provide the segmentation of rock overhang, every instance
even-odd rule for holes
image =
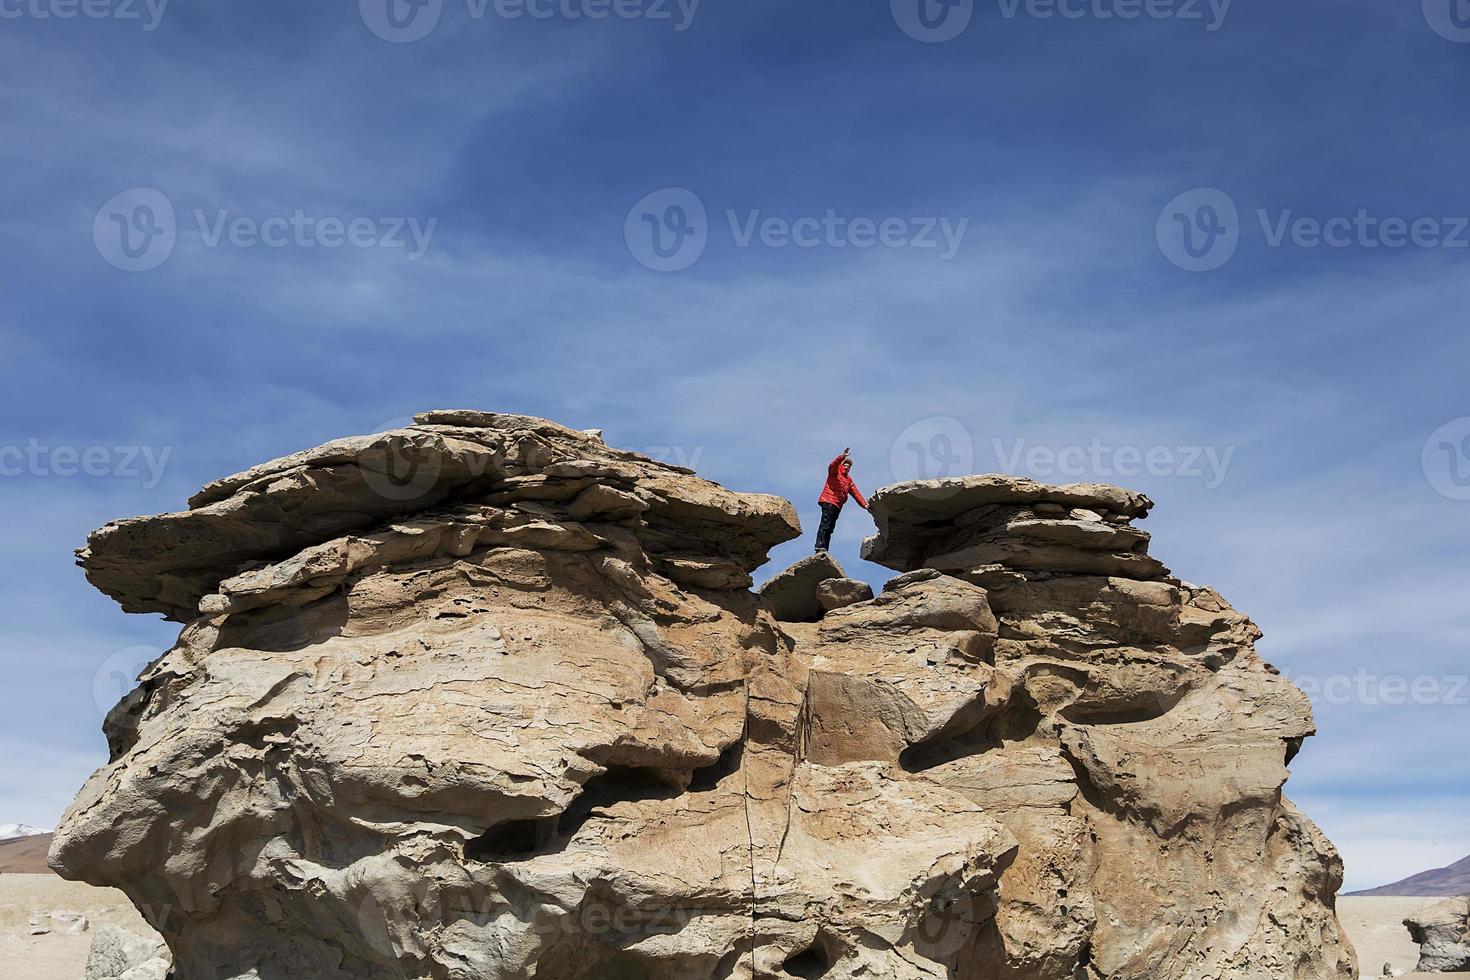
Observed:
[[[764,564],[770,547],[800,535],[800,523],[791,504],[773,495],[736,493],[693,475],[688,469],[608,446],[597,436],[530,416],[462,410],[440,410],[418,414],[409,427],[337,440],[212,481],[190,499],[187,511],[119,520],[94,531],[76,557],[91,583],[131,612],[155,612],[184,623],[198,616],[203,599],[218,592],[220,583],[250,569],[275,563],[347,535],[366,533],[459,501],[504,498],[509,502],[550,500],[596,487],[610,487],[635,496],[654,551],[666,553],[672,561],[712,562],[738,576]]]
[[[992,565],[1020,571],[1089,575],[1108,575],[1145,580],[1167,578],[1169,570],[1147,555],[1149,536],[1131,525],[1147,516],[1154,503],[1144,494],[1105,484],[1049,485],[1028,478],[998,474],[978,475],[894,484],[875,491],[869,504],[878,532],[863,542],[863,558],[902,572],[928,566],[947,571],[967,571]]]

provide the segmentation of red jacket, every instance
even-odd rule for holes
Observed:
[[[842,465],[844,457],[840,455],[829,464],[828,476],[818,503],[830,503],[840,508],[844,505],[849,495],[863,508],[867,509],[868,503],[848,474],[843,471]]]

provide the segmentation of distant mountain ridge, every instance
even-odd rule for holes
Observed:
[[[48,829],[35,827],[28,825],[16,823],[0,823],[0,841],[8,840],[25,837],[42,835],[52,832]]]
[[[0,841],[0,874],[52,874],[47,862],[48,853],[52,840],[51,833],[20,837]]]
[[[1391,884],[1368,890],[1350,893],[1354,896],[1377,896],[1454,897],[1470,895],[1470,855],[1447,867],[1420,873]]]

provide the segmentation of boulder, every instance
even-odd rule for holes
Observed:
[[[833,578],[819,583],[817,589],[817,600],[822,609],[827,612],[873,599],[874,595],[871,586],[864,582],[842,578]]]
[[[161,980],[168,974],[170,962],[166,948],[155,938],[146,938],[114,925],[105,922],[95,931],[83,974],[83,980]]]
[[[830,579],[845,579],[846,575],[839,563],[824,551],[801,560],[779,573],[760,588],[759,593],[768,603],[777,620],[784,622],[815,622],[821,618],[825,610],[818,598],[818,586]]]
[[[1470,971],[1470,898],[1456,897],[1437,903],[1403,921],[1414,941],[1420,945],[1420,959],[1416,969],[1421,973]]]
[[[520,416],[450,410],[423,414],[404,430],[336,442],[211,483],[184,512],[109,524],[80,553],[88,577],[125,607],[178,618],[182,633],[104,722],[112,757],[82,788],[56,832],[49,860],[64,877],[122,888],[166,938],[177,977],[473,977],[488,980],[752,980],[756,978],[1273,980],[1354,976],[1355,966],[1332,909],[1342,867],[1329,842],[1281,795],[1290,756],[1313,729],[1307,699],[1254,653],[1259,630],[1215,592],[1168,577],[1132,526],[1149,502],[1118,487],[1056,487],[992,477],[890,487],[874,495],[881,534],[871,552],[901,573],[871,598],[826,555],[805,559],[754,594],[749,582],[772,546],[800,534],[794,509],[772,496],[736,493],[578,431]],[[170,962],[147,948],[116,956],[98,928],[96,976],[159,980]]]

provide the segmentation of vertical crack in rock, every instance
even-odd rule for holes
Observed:
[[[878,532],[864,555],[899,572],[877,595],[829,560],[808,559],[753,594],[752,576],[772,547],[801,533],[792,506],[774,497],[738,493],[543,419],[440,410],[396,431],[340,440],[210,483],[179,513],[119,521],[94,532],[77,557],[90,581],[130,611],[158,612],[183,624],[177,644],[150,665],[105,723],[112,758],[83,788],[57,831],[51,862],[64,876],[123,888],[168,941],[179,980],[419,977],[440,980],[746,980],[784,978],[919,980],[1280,980],[1354,976],[1355,966],[1332,909],[1342,870],[1333,848],[1283,795],[1287,764],[1313,729],[1307,701],[1254,653],[1259,630],[1213,591],[1180,581],[1148,553],[1147,498],[1118,488],[981,476],[884,488],[872,497]]]
[[[759,891],[756,873],[755,846],[755,835],[751,812],[751,796],[749,780],[750,771],[746,768],[743,772],[743,809],[746,827],[751,894],[750,901],[750,929],[749,938],[751,949],[751,968],[752,976],[756,973],[756,956],[758,920],[758,899]],[[746,731],[750,730],[751,717],[750,712],[750,690],[748,680],[744,688],[745,702],[744,708]]]

